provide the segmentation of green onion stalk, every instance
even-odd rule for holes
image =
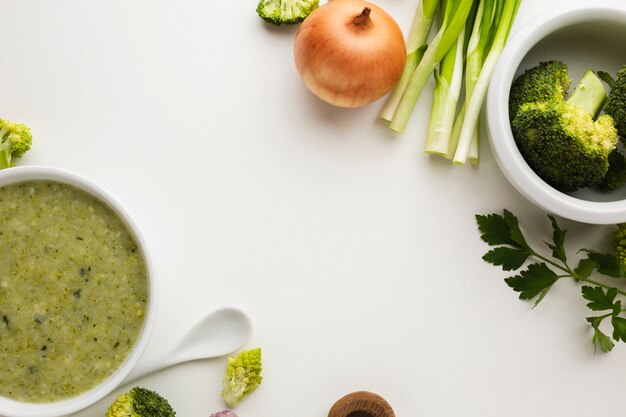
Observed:
[[[402,95],[412,75],[422,58],[427,47],[427,39],[431,29],[440,0],[420,0],[408,35],[406,40],[407,54],[405,66],[401,77],[389,96],[379,115],[380,119],[390,122]]]
[[[471,97],[475,87],[484,62],[494,38],[502,12],[503,6],[503,0],[479,0],[476,4],[477,8],[473,20],[466,26],[466,33],[468,38],[465,52],[466,56],[465,100],[455,122],[451,139],[450,151],[446,156],[449,160],[453,160],[459,140],[465,114],[467,97]],[[480,138],[478,121],[473,133],[469,151],[468,158],[472,164],[479,164],[479,148]]]
[[[503,1],[489,0],[482,0],[479,5],[476,18],[468,46],[466,60],[466,97],[471,98],[475,88],[491,43],[496,32],[497,24],[500,19],[502,11]],[[478,120],[472,134],[468,158],[473,164],[478,164],[479,160],[480,132],[480,120]]]
[[[450,5],[446,9],[446,16],[442,25],[426,50],[421,60],[412,74],[401,97],[395,112],[390,122],[390,128],[400,133],[404,131],[414,108],[426,84],[438,65],[452,47],[457,45],[457,41],[465,26],[473,4],[475,0],[450,0]]]
[[[472,158],[475,164],[478,160],[478,141],[477,128],[482,106],[492,73],[506,43],[522,0],[499,0],[492,9],[492,15],[489,19],[488,7],[487,3],[491,0],[483,0],[485,4],[482,12],[481,23],[478,25],[478,15],[475,25],[480,28],[476,30],[480,34],[477,40],[478,57],[472,65],[478,65],[481,60],[480,54],[486,54],[475,81],[469,81],[474,84],[468,97],[467,92],[468,78],[466,78],[465,112],[459,138],[458,145],[452,161],[456,164],[464,164],[469,156],[473,138],[476,138]],[[489,32],[482,32],[483,22],[491,21]],[[472,40],[468,46],[468,60],[472,53],[471,44]],[[494,35],[487,35],[487,43],[482,36],[486,33]],[[470,70],[468,69],[468,77]]]
[[[464,41],[465,37],[464,32],[461,32],[456,47],[452,47],[445,56],[441,62],[439,71],[435,70],[434,74],[436,83],[433,93],[433,99],[428,127],[426,137],[425,152],[433,154],[445,156],[449,153],[451,136],[462,85],[463,77],[463,63]]]
[[[453,160],[458,144],[465,114],[466,103],[467,102],[463,101],[453,125],[447,154],[443,156],[449,160]]]
[[[448,150],[444,157],[449,160],[452,160],[456,151],[465,112],[465,100],[462,100],[458,113],[454,121],[450,137],[448,140]],[[472,8],[468,17],[464,33],[464,45],[463,49],[464,65],[466,60],[469,44],[478,13],[478,9],[482,1],[483,0],[478,0],[473,3]]]

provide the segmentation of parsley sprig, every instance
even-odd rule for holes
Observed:
[[[524,268],[516,274],[505,279],[506,284],[519,294],[521,300],[535,300],[535,306],[541,302],[555,283],[562,279],[572,279],[582,284],[581,295],[588,302],[587,306],[595,315],[585,318],[593,330],[593,339],[594,349],[600,349],[603,353],[613,349],[614,345],[613,341],[626,341],[626,318],[622,317],[626,311],[622,306],[622,298],[626,296],[626,291],[605,283],[607,279],[626,280],[626,275],[623,267],[616,255],[583,248],[577,252],[586,255],[578,260],[575,267],[570,266],[565,249],[566,230],[560,228],[554,216],[548,215],[552,228],[552,242],[543,242],[551,252],[551,256],[546,256],[531,247],[521,231],[517,217],[507,210],[503,210],[503,214],[475,215],[482,240],[494,248],[490,250],[483,256],[484,260],[507,271],[516,271]],[[612,338],[601,330],[601,325],[607,319],[612,329]],[[530,263],[526,262],[530,259],[534,260]],[[605,324],[602,328],[610,327]]]

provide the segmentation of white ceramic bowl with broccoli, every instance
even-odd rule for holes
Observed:
[[[587,71],[606,72],[615,78],[618,71],[626,65],[626,51],[623,47],[623,41],[626,37],[626,2],[615,0],[600,0],[592,2],[574,2],[548,11],[532,20],[511,37],[495,69],[487,97],[487,112],[488,130],[495,157],[503,173],[521,194],[546,211],[559,216],[586,223],[603,224],[626,222],[626,184],[609,191],[601,190],[608,168],[608,155],[622,147],[618,138],[618,128],[624,137],[622,116],[626,110],[626,99],[618,98],[615,88],[608,102],[602,96],[603,90],[611,94],[611,87]],[[554,95],[554,85],[564,78],[568,78],[572,83],[561,83],[566,90],[560,98]],[[567,64],[565,70],[557,65],[538,67],[542,63],[551,61]],[[525,73],[526,86],[519,80],[516,85],[517,93],[511,94],[512,85]],[[610,110],[616,117],[614,122],[602,115]],[[510,106],[510,97],[514,103]]]

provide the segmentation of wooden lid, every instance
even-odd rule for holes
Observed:
[[[365,391],[359,391],[348,394],[337,401],[332,407],[329,412],[328,417],[395,417],[394,411],[386,400],[377,394]]]

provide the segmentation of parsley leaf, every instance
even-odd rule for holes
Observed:
[[[618,259],[614,255],[608,254],[604,254],[593,250],[587,249],[580,250],[587,253],[589,259],[596,263],[598,272],[604,275],[615,278],[624,278]]]
[[[578,251],[584,253],[585,258],[579,259],[577,265],[574,269],[569,265],[565,248],[567,230],[560,227],[555,216],[548,214],[552,230],[552,242],[543,242],[551,252],[551,256],[538,252],[528,244],[520,228],[517,217],[507,210],[503,210],[503,214],[475,215],[482,240],[493,247],[483,255],[483,260],[507,271],[519,270],[531,258],[535,258],[535,263],[531,263],[517,274],[505,279],[506,284],[519,294],[521,300],[534,300],[534,307],[542,301],[556,281],[562,278],[567,278],[584,283],[581,289],[582,296],[587,302],[586,306],[593,311],[604,312],[599,316],[585,318],[593,330],[593,338],[594,352],[599,348],[604,353],[612,350],[615,342],[626,341],[626,309],[622,308],[622,301],[626,296],[626,290],[616,288],[591,275],[595,273],[606,277],[626,279],[626,269],[620,263],[622,259],[613,254],[602,253],[592,249],[582,249]],[[609,318],[613,329],[612,335],[608,336],[600,328],[604,320]],[[621,254],[623,248],[614,236],[612,243],[616,252]]]
[[[520,272],[520,274],[512,277],[506,278],[505,281],[513,290],[520,293],[519,298],[529,300],[539,295],[545,290],[549,289],[559,278],[545,263],[536,263],[528,266],[528,269]]]
[[[610,319],[613,326],[614,331],[613,332],[613,338],[617,341],[622,341],[626,342],[626,319],[618,316],[614,316]]]
[[[502,266],[502,269],[506,271],[516,270],[520,268],[532,253],[524,249],[519,249],[507,247],[498,247],[486,253],[483,257],[484,260],[497,266]]]
[[[606,319],[605,315],[604,317],[600,316],[602,317],[586,317],[586,321],[589,322],[592,327],[595,328],[599,327],[600,324],[605,317]]]
[[[504,210],[503,213],[505,221],[509,228],[510,232],[511,239],[521,248],[529,248],[529,247],[519,227],[519,223],[517,218],[508,210]]]
[[[541,291],[539,295],[535,301],[533,308],[535,308],[544,298],[547,294],[550,288],[549,286]]]
[[[587,317],[586,319],[591,325],[594,331],[592,342],[594,346],[594,353],[596,352],[598,347],[605,353],[610,351],[613,349],[614,345],[610,338],[599,329],[599,326],[606,316],[599,317]]]
[[[527,249],[529,248],[519,228],[518,221],[516,217],[508,210],[504,210],[504,215],[493,214],[487,215],[475,215],[479,230],[481,233],[481,239],[491,246],[506,245],[522,249]]]
[[[565,238],[566,234],[566,230],[561,229],[558,224],[554,216],[548,214],[553,230],[553,240],[554,244],[546,243],[546,244],[552,251],[553,257],[559,260],[564,263],[568,262],[564,247]]]
[[[610,338],[597,328],[594,328],[594,335],[592,339],[594,346],[594,352],[599,347],[603,353],[607,353],[613,349],[614,345]]]
[[[575,274],[582,278],[589,278],[591,274],[597,266],[596,262],[588,258],[584,258],[579,261],[578,267],[574,269]]]
[[[614,310],[615,305],[614,301],[618,291],[614,288],[608,289],[605,293],[604,289],[599,287],[583,286],[581,290],[583,298],[590,301],[587,305],[591,310],[595,311]]]

